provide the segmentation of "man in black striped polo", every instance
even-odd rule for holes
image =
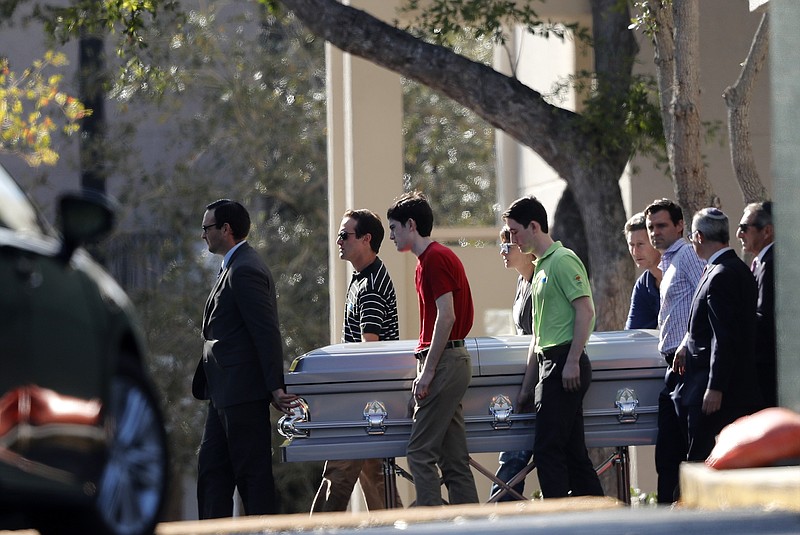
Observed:
[[[399,336],[395,290],[390,276],[378,254],[384,235],[384,230],[381,220],[374,212],[364,209],[345,211],[338,235],[337,242],[340,258],[351,263],[354,270],[347,294],[342,339],[344,343],[366,342],[382,340],[397,340]],[[346,511],[355,482],[359,479],[369,510],[386,508],[384,492],[384,479],[381,459],[326,461],[322,481],[312,506],[312,512]],[[396,503],[401,504],[399,496],[395,496]]]

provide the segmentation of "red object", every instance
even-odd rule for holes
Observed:
[[[39,426],[51,424],[73,424],[89,426],[96,426],[100,424],[101,403],[98,399],[86,400],[75,397],[63,395],[51,390],[34,385],[27,385],[9,391],[0,398],[0,438],[18,426],[25,424],[35,426]]]
[[[800,457],[800,414],[782,407],[772,407],[738,419],[724,428],[718,436],[716,445],[705,462],[707,466],[718,469],[751,468],[769,466],[781,461]]]

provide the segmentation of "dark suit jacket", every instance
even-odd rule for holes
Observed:
[[[271,391],[283,387],[283,357],[277,310],[275,286],[271,273],[256,251],[245,242],[233,254],[228,265],[218,278],[207,300],[203,316],[202,333],[204,342],[203,355],[198,365],[192,384],[193,395],[199,399],[211,399],[216,409],[243,403],[272,398]]]
[[[699,282],[694,294],[689,318],[686,369],[681,397],[682,405],[701,405],[706,388],[723,392],[722,407],[741,406],[762,406],[761,395],[756,383],[755,350],[756,307],[757,293],[755,281],[747,265],[741,261],[733,250],[728,250],[715,259],[708,267]]]
[[[773,244],[765,253],[754,274],[757,284],[758,291],[757,312],[757,329],[756,360],[758,371],[764,378],[761,383],[763,394],[768,405],[776,405],[776,336],[774,312],[774,257],[775,245]]]

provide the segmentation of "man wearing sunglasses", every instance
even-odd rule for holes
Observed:
[[[751,268],[756,280],[758,289],[756,358],[759,384],[767,406],[777,406],[776,336],[774,314],[774,227],[772,217],[772,201],[747,204],[738,227],[737,236],[741,243],[744,253],[754,256]]]
[[[349,262],[354,270],[347,294],[342,339],[346,343],[352,343],[399,339],[398,319],[395,290],[390,276],[378,254],[384,235],[381,219],[374,213],[365,209],[345,211],[337,237],[339,257]],[[385,509],[385,483],[381,458],[357,460],[328,460],[325,464],[322,481],[312,505],[312,513],[319,512],[346,511],[356,481],[360,481],[368,510]],[[401,504],[399,495],[395,495],[396,503]]]

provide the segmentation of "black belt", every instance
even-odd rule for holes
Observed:
[[[673,351],[663,352],[661,353],[664,358],[667,362],[669,366],[671,366],[673,362],[676,350],[671,350]]]
[[[450,340],[445,344],[444,349],[450,349],[454,348],[465,347],[465,340]],[[426,348],[414,353],[415,359],[421,360],[425,358],[429,352],[429,348]]]

